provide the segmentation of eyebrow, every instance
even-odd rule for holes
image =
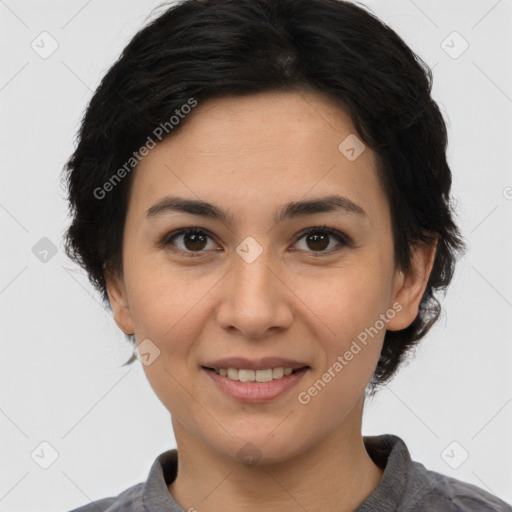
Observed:
[[[368,215],[362,207],[348,198],[340,195],[332,195],[324,197],[302,201],[290,202],[284,205],[274,216],[274,222],[278,223],[285,220],[318,213],[333,212],[340,212],[348,214],[355,214],[368,220]],[[171,212],[178,212],[201,216],[222,222],[228,225],[233,225],[233,215],[225,211],[213,204],[200,200],[194,200],[176,196],[166,196],[149,208],[146,212],[146,216],[150,218],[162,215]]]

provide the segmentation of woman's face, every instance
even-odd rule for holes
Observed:
[[[385,331],[405,328],[414,320],[430,267],[411,278],[394,271],[391,220],[387,199],[377,180],[375,154],[354,137],[355,129],[348,115],[322,96],[311,93],[282,92],[207,101],[199,104],[181,129],[149,151],[134,173],[125,226],[123,252],[123,279],[108,278],[108,288],[116,322],[127,333],[135,332],[148,380],[161,401],[171,413],[178,443],[186,438],[227,457],[281,462],[323,442],[359,430],[363,394],[378,362]],[[183,228],[197,228],[198,233],[175,233]],[[316,227],[327,226],[334,234],[324,234]],[[198,203],[181,209],[187,200]],[[301,202],[318,202],[301,208]]]

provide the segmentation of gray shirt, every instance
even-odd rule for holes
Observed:
[[[354,512],[420,512],[425,511],[448,512],[488,512],[495,511],[512,512],[512,507],[492,494],[474,485],[428,470],[420,463],[411,460],[410,454],[404,441],[398,436],[388,434],[377,436],[363,436],[366,449],[373,461],[384,470],[383,476],[378,486]],[[146,482],[139,483],[123,491],[116,497],[102,499],[76,509],[70,512],[184,512],[168,491],[168,485],[177,477],[177,453],[175,449],[164,452],[158,456],[152,465]]]

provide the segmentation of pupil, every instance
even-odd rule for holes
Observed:
[[[328,236],[324,234],[309,234],[307,238],[308,242],[313,242],[313,245],[318,242],[322,237],[323,239],[320,243],[320,247],[315,247],[310,245],[310,248],[315,249],[321,250],[325,249],[328,245],[328,239],[327,241]]]
[[[198,250],[203,248],[204,246],[205,236],[200,234],[194,233],[187,233],[189,234],[185,234],[184,241],[186,247],[190,250]],[[199,242],[198,239],[203,239]]]

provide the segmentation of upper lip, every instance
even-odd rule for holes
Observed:
[[[250,360],[242,357],[230,357],[204,363],[202,366],[215,369],[222,368],[248,369],[259,370],[282,367],[287,368],[298,369],[309,365],[305,363],[296,361],[297,360],[288,359],[277,357],[268,357]]]

